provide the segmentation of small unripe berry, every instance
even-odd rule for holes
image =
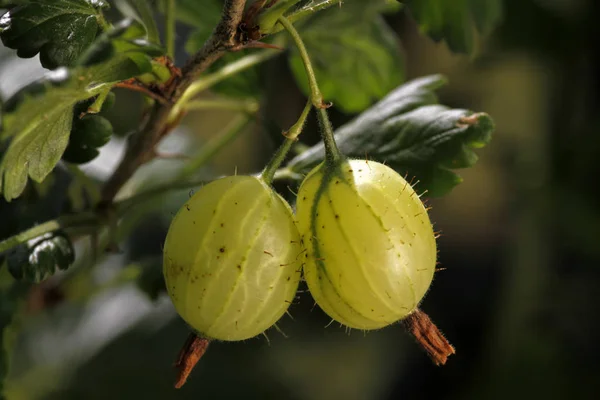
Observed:
[[[376,162],[350,159],[332,168],[322,164],[309,173],[299,189],[297,203],[297,221],[303,242],[307,249],[305,260],[304,275],[312,295],[321,308],[333,319],[352,328],[375,329],[386,326],[404,318],[414,311],[431,284],[436,264],[436,246],[435,235],[425,207],[409,183],[391,168]]]
[[[230,341],[247,339],[260,334],[270,327],[285,313],[294,297],[299,283],[302,251],[298,230],[294,222],[291,209],[287,203],[260,179],[248,176],[233,176],[216,180],[201,188],[179,211],[172,222],[165,242],[163,271],[168,292],[180,316],[198,333],[206,338]]]

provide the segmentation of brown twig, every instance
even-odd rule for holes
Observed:
[[[437,365],[444,365],[450,355],[455,354],[455,349],[442,334],[437,327],[431,320],[428,315],[419,309],[416,310],[402,321],[405,328],[416,340],[427,353],[433,362]]]
[[[181,70],[181,76],[176,76],[169,85],[165,85],[163,96],[169,101],[165,103],[156,102],[151,110],[149,116],[145,121],[139,131],[134,134],[128,142],[124,156],[117,168],[105,184],[101,193],[100,209],[105,209],[111,206],[114,198],[118,192],[140,166],[151,159],[155,147],[160,141],[174,127],[169,123],[169,115],[173,106],[199,74],[205,70],[229,50],[238,46],[237,29],[242,19],[246,0],[226,0],[221,20],[210,37],[197,54],[191,57]]]
[[[120,82],[114,85],[114,87],[127,89],[128,90],[140,92],[146,95],[160,103],[165,104],[169,102],[169,101],[158,93],[154,92],[149,88],[138,82],[134,79],[130,79],[125,81]]]
[[[176,378],[175,388],[182,388],[191,372],[199,360],[205,353],[210,343],[209,339],[199,337],[194,333],[190,333],[185,343],[180,352],[177,360],[174,366],[178,369],[177,380]]]

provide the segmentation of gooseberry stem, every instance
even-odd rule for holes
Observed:
[[[190,333],[180,352],[177,360],[174,366],[180,371],[178,371],[175,388],[179,389],[183,386],[194,367],[206,351],[210,343],[209,339],[200,337],[194,333]]]
[[[318,108],[323,106],[323,97],[320,91],[312,65],[311,61],[303,41],[298,32],[286,17],[281,16],[278,20],[280,24],[282,24],[285,29],[291,37],[295,44],[299,52],[308,77],[311,94],[311,99],[314,106]]]
[[[165,37],[166,51],[167,55],[170,59],[174,61],[175,55],[175,0],[165,0]]]
[[[320,132],[324,143],[326,155],[326,160],[331,164],[337,163],[342,157],[335,141],[333,129],[326,110],[330,106],[324,103],[322,94],[319,88],[312,64],[304,43],[300,35],[291,22],[285,16],[280,16],[278,21],[290,35],[296,46],[299,52],[307,74],[311,93],[310,98],[313,105],[319,110],[317,114],[321,128]]]
[[[335,165],[342,159],[342,155],[339,149],[335,140],[333,129],[327,113],[326,109],[322,108],[317,109],[317,114],[320,126],[320,132],[324,143],[325,151],[325,156],[326,160],[329,165]]]
[[[443,335],[427,314],[419,309],[417,309],[402,321],[405,328],[415,339],[420,346],[425,350],[436,366],[444,365],[450,355],[455,354],[455,349]]]
[[[282,134],[287,138],[275,153],[261,174],[261,176],[264,182],[270,185],[274,178],[275,174],[285,159],[285,158],[296,141],[303,129],[307,118],[312,106],[311,100],[309,98],[300,116],[297,121],[288,131]]]
[[[224,67],[213,73],[205,74],[200,78],[194,81],[185,91],[181,97],[174,106],[169,115],[169,121],[175,121],[180,113],[186,108],[186,104],[190,102],[195,96],[207,89],[228,78],[257,65],[280,53],[277,50],[268,49],[242,57],[236,61],[228,64]]]

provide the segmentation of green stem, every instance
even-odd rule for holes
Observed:
[[[56,219],[45,222],[0,242],[0,254],[28,241],[46,233],[55,231],[58,229],[69,229],[70,233],[87,235],[97,229],[101,229],[106,222],[102,222],[92,211],[85,211],[81,213],[73,215],[61,216]],[[206,180],[179,180],[147,190],[115,203],[116,213],[118,218],[122,218],[125,216],[131,217],[133,213],[140,215],[151,211],[152,207],[146,207],[144,204],[161,196],[168,192],[179,190],[187,190],[207,184]],[[274,172],[274,180],[300,180],[302,176],[287,169],[280,169]],[[124,230],[124,228],[120,226],[119,238],[127,235]],[[109,242],[106,238],[103,242]]]
[[[111,29],[111,27],[110,23],[108,23],[104,15],[100,12],[97,16],[97,20],[99,25],[101,26],[103,31],[107,31]]]
[[[343,157],[339,149],[335,140],[333,128],[328,116],[326,109],[320,107],[317,111],[317,115],[319,120],[320,128],[320,132],[324,143],[325,149],[325,155],[326,161],[329,165],[333,165],[338,163]]]
[[[311,91],[311,100],[318,111],[317,115],[319,120],[321,129],[320,131],[324,142],[327,162],[331,164],[337,163],[342,157],[334,138],[333,129],[326,110],[323,100],[312,65],[310,58],[300,35],[287,18],[283,16],[279,18],[279,22],[289,34],[294,42],[299,52],[307,74],[309,82],[309,86]]]
[[[173,61],[175,57],[175,0],[165,0],[165,40],[167,56]]]
[[[29,229],[0,242],[0,253],[1,253],[46,233],[55,231],[59,229],[79,226],[84,225],[89,225],[98,223],[98,217],[92,212],[85,212],[77,214],[63,216],[35,226]]]
[[[342,4],[342,0],[321,0],[321,2],[315,5],[307,5],[287,15],[286,18],[292,23],[310,16],[316,12],[336,5],[341,6]],[[279,32],[284,29],[282,25],[277,24],[270,29],[268,29],[266,33],[270,35]]]
[[[238,137],[242,133],[253,119],[248,115],[241,115],[231,123],[229,127],[206,143],[196,157],[188,162],[173,181],[167,184],[155,187],[129,197],[116,203],[117,210],[117,214],[120,218],[131,211],[137,212],[146,209],[139,205],[160,196],[169,191],[187,189],[205,184],[206,180],[196,181],[186,180],[196,172],[221,150]]]
[[[149,1],[145,0],[131,0],[138,13],[145,27],[147,32],[147,36],[149,41],[156,44],[160,44],[160,39],[155,21],[152,12]]]
[[[315,107],[319,108],[323,107],[323,97],[318,86],[312,63],[309,56],[303,41],[300,35],[287,18],[281,16],[278,20],[281,25],[282,25],[292,38],[299,52],[307,74],[308,78],[311,95],[311,99]]]
[[[274,178],[275,174],[299,136],[303,129],[307,118],[312,106],[310,99],[309,98],[298,120],[284,135],[287,138],[279,148],[266,166],[261,175],[264,182],[271,184]]]
[[[280,53],[278,51],[269,49],[246,56],[225,66],[219,70],[213,73],[204,75],[189,86],[174,106],[169,115],[169,120],[174,121],[185,108],[187,103],[194,97],[205,90],[228,78],[263,62]]]
[[[340,5],[342,4],[341,0],[325,0],[314,6],[306,6],[291,14],[286,17],[291,23],[309,16],[316,12],[329,7],[336,5]],[[281,30],[276,28],[270,33],[275,33]]]
[[[259,108],[259,103],[253,99],[242,100],[228,99],[203,99],[201,100],[195,100],[188,102],[185,106],[185,111],[196,110],[211,110],[215,109],[222,110],[240,111],[249,114],[255,114]]]
[[[112,89],[113,88],[109,86],[104,89],[99,93],[97,98],[94,101],[92,105],[88,108],[87,112],[90,113],[98,113],[101,111],[105,101],[106,101],[108,95]]]

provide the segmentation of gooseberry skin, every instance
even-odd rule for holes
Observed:
[[[435,235],[425,207],[411,185],[394,170],[377,162],[361,160],[346,160],[333,169],[321,164],[309,173],[299,189],[297,201],[298,228],[307,251],[304,268],[304,276],[315,301],[331,318],[349,327],[366,330],[381,328],[404,318],[414,311],[431,284],[435,269],[437,253]]]
[[[163,271],[168,292],[178,313],[197,333],[207,338],[228,341],[244,340],[258,335],[273,325],[287,310],[296,293],[300,277],[302,247],[290,206],[263,181],[252,176],[233,176],[216,180],[203,187],[188,200],[172,221],[164,247]]]

